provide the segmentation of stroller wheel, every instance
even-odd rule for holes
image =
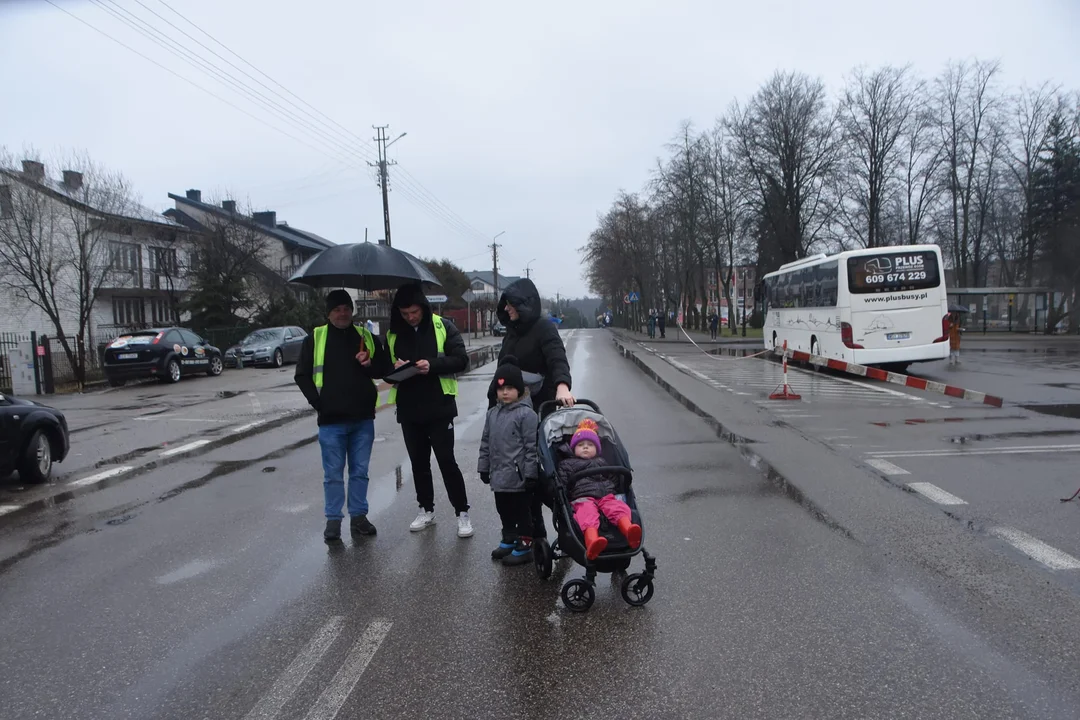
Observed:
[[[572,579],[563,585],[561,596],[565,606],[571,611],[576,612],[585,612],[590,609],[595,599],[595,591],[592,585],[583,579]]]
[[[547,580],[551,577],[553,570],[553,554],[552,549],[545,538],[534,539],[533,548],[533,558],[536,572],[538,577],[543,580]]]
[[[621,591],[622,596],[625,602],[632,606],[642,606],[650,601],[654,593],[654,587],[653,580],[640,573],[635,573],[626,577],[622,584]]]

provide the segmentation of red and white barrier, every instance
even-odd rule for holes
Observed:
[[[855,375],[966,400],[985,404],[995,407],[1003,407],[1003,398],[958,387],[870,367],[813,355],[800,351],[786,351],[786,342],[783,350],[773,349],[774,354],[784,354],[785,360],[789,354],[793,360],[804,362]]]
[[[787,342],[785,339],[783,347],[783,375],[782,390],[779,386],[769,397],[770,400],[800,400],[801,396],[793,391],[790,386],[788,380]]]

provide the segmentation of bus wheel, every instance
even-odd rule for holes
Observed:
[[[816,337],[812,337],[810,354],[813,356],[820,356],[820,346]],[[810,367],[818,372],[822,372],[825,366],[815,363],[814,361],[810,361]]]
[[[777,349],[777,333],[774,331],[772,334],[772,349],[775,350]]]

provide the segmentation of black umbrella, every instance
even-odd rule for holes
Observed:
[[[321,252],[307,261],[289,278],[289,282],[301,283],[315,288],[353,288],[368,291],[390,289],[395,289],[404,284],[418,282],[441,287],[437,277],[415,256],[387,245],[365,242],[335,246]]]
[[[950,302],[948,307],[949,313],[967,313],[970,311],[969,308],[959,304]]]

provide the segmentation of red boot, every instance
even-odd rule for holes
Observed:
[[[584,532],[586,551],[586,558],[590,561],[595,560],[599,555],[607,547],[607,538],[600,536],[597,528],[587,528]]]
[[[617,524],[618,529],[626,538],[631,549],[636,549],[640,546],[641,542],[642,531],[640,525],[633,523],[629,517],[623,517]]]

